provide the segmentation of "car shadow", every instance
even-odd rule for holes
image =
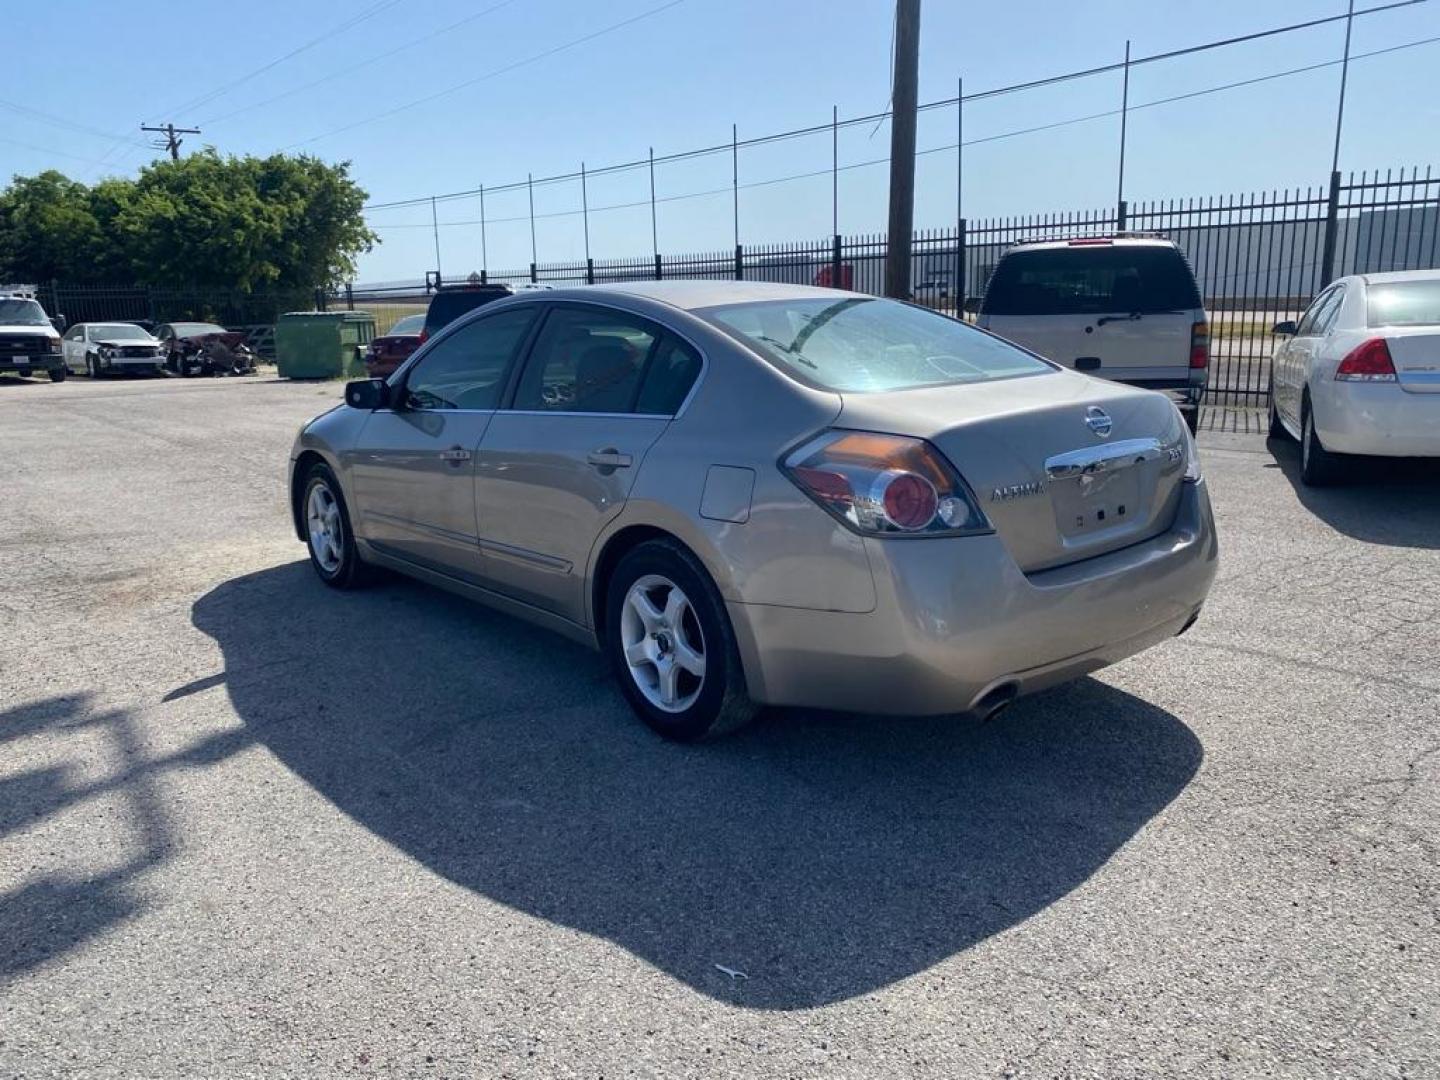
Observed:
[[[849,999],[901,980],[1030,917],[1083,883],[1188,785],[1203,757],[1197,737],[1173,715],[1089,678],[1022,702],[991,724],[945,720],[900,720],[776,710],[730,739],[692,748],[657,739],[630,715],[599,656],[568,641],[427,587],[398,579],[359,594],[328,591],[301,561],[230,580],[197,600],[191,618],[224,652],[226,690],[251,735],[346,814],[441,876],[518,911],[610,940],[701,993],[750,1007],[793,1010]]]
[[[1271,439],[1267,443],[1278,467],[1294,489],[1302,506],[1338,531],[1361,541],[1385,545],[1432,549],[1440,548],[1440,461],[1430,459],[1346,458],[1342,483],[1322,488],[1307,487],[1300,478],[1300,446],[1291,438]]]

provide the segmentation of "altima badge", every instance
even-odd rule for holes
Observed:
[[[1040,482],[1028,482],[1024,483],[994,487],[990,498],[992,502],[1008,501],[1043,493],[1044,484]]]
[[[1108,437],[1112,431],[1113,423],[1110,416],[1102,409],[1097,406],[1089,406],[1086,411],[1086,424],[1095,435],[1102,438]]]

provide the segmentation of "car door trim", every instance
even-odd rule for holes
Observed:
[[[548,555],[526,548],[486,539],[479,539],[478,544],[484,554],[511,559],[558,573],[567,574],[571,571],[573,565],[571,561],[556,556]]]

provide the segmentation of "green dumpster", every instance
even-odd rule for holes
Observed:
[[[361,311],[295,312],[283,314],[276,320],[274,343],[278,373],[281,377],[305,379],[310,378],[364,377],[363,355],[368,344],[377,334],[374,315]]]

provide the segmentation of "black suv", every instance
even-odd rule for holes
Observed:
[[[515,294],[516,290],[511,285],[495,283],[465,283],[440,286],[430,300],[420,341],[426,341],[444,327],[467,313],[492,302]]]

